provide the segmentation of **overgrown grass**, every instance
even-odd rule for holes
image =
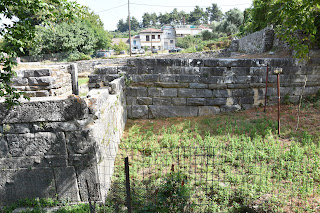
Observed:
[[[108,198],[114,211],[125,211],[125,191],[119,188],[119,183],[124,183],[125,177],[123,165],[123,157],[130,156],[130,175],[133,186],[132,200],[134,212],[243,212],[247,211],[270,212],[316,212],[320,202],[320,161],[319,157],[320,151],[319,139],[305,131],[298,140],[291,140],[279,138],[276,134],[277,123],[263,116],[253,119],[249,119],[245,116],[233,114],[205,118],[170,120],[174,122],[168,124],[166,120],[145,121],[143,125],[132,122],[132,126],[127,129],[126,136],[120,145],[120,149],[116,162],[115,172],[113,178],[113,189]],[[263,197],[268,197],[262,203]]]
[[[87,84],[89,82],[89,78],[78,78],[78,84],[79,86]]]

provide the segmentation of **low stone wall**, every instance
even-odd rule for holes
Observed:
[[[34,98],[8,110],[2,102],[0,106],[0,206],[8,204],[19,199],[40,197],[53,198],[57,197],[61,200],[78,201],[88,201],[87,181],[89,186],[89,190],[95,200],[104,200],[109,186],[113,170],[113,166],[118,144],[126,121],[125,99],[123,91],[124,87],[124,77],[110,83],[114,89],[110,95],[108,89],[92,90],[87,97],[82,99],[77,96],[64,97]]]
[[[71,75],[69,71],[69,66],[52,66],[48,67],[39,69],[23,70],[16,71],[17,75],[16,77],[12,78],[12,86],[18,90],[23,91],[30,97],[44,97],[51,96],[68,95],[72,95],[72,80]]]
[[[265,29],[256,32],[239,39],[239,47],[238,51],[240,52],[249,53],[262,53],[271,50],[273,46],[274,38],[274,30],[269,28],[265,28]]]
[[[102,66],[100,65],[107,66],[117,66],[126,64],[126,59],[122,58],[117,58],[115,59],[100,59],[94,60],[80,61],[74,62],[76,63],[78,67],[79,73],[87,72],[91,73],[94,72],[96,66]]]
[[[320,64],[318,60],[312,60],[310,66],[304,66],[293,59],[129,59],[127,66],[102,68],[96,71],[91,77],[91,86],[96,87],[108,85],[109,79],[113,76],[126,72],[126,98],[128,114],[128,118],[150,118],[184,116],[197,116],[210,115],[222,112],[227,112],[250,108],[264,104],[267,64],[269,64],[268,99],[268,104],[273,104],[277,103],[277,99],[276,76],[272,74],[274,67],[283,67],[283,73],[281,76],[281,95],[283,101],[285,95],[287,100],[296,103],[299,99],[305,79],[306,74],[308,76],[308,80],[304,95],[311,95],[316,93],[320,88]]]

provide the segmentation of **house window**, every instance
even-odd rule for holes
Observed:
[[[150,36],[148,35],[146,35],[146,41],[150,41]]]
[[[152,35],[152,39],[155,39],[155,35]]]
[[[173,44],[175,42],[172,40],[170,40],[170,44]]]
[[[158,35],[158,39],[160,39],[160,35]]]

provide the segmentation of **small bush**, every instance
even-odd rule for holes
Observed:
[[[89,56],[83,53],[78,52],[75,52],[71,53],[67,59],[67,61],[71,62],[73,61],[85,60],[89,60],[93,59]]]

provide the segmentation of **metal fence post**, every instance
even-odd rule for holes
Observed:
[[[129,160],[127,156],[125,159],[125,166],[126,182],[126,198],[127,202],[125,203],[127,203],[128,213],[131,213],[131,202],[130,189],[129,168]]]

